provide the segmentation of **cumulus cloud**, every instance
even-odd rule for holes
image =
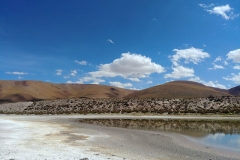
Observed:
[[[178,64],[181,59],[182,59],[186,60],[183,62],[187,63],[191,62],[195,64],[197,64],[203,60],[204,59],[210,57],[210,56],[207,52],[203,52],[203,49],[199,49],[192,47],[191,48],[185,49],[175,49],[172,51],[177,52],[172,56],[170,56],[172,62],[174,66],[178,66],[180,64]]]
[[[113,40],[109,39],[107,39],[107,41],[113,44],[114,44]]]
[[[137,82],[140,82],[140,79],[138,78],[128,78],[129,80]]]
[[[4,72],[7,74],[20,75],[27,75],[29,73],[25,72],[20,72],[14,71],[16,72]]]
[[[69,84],[74,83],[74,82],[70,80],[66,82]]]
[[[220,65],[217,65],[213,63],[213,68],[209,68],[210,70],[223,69],[224,69],[224,67]]]
[[[62,69],[57,69],[56,71],[56,75],[60,75],[58,76],[62,75]]]
[[[240,63],[240,49],[235,49],[237,50],[230,51],[227,55],[227,60],[233,60],[233,62],[238,63]]]
[[[228,65],[228,62],[225,60],[223,60],[225,59],[220,56],[219,56],[214,60],[213,64],[213,68],[208,68],[211,69],[223,69],[225,68],[221,65],[214,64],[217,62],[218,63],[222,63],[224,65]]]
[[[77,60],[73,61],[81,65],[87,65],[87,61],[80,61]]]
[[[132,84],[130,83],[124,83],[118,82],[114,81],[116,82],[110,82],[109,81],[110,85],[115,86],[121,88],[133,87],[132,86]]]
[[[168,74],[165,74],[164,78],[171,78],[175,79],[189,77],[193,77],[194,75],[194,70],[192,68],[188,68],[183,66],[177,66],[172,68],[173,70],[173,72]]]
[[[237,65],[233,67],[233,69],[240,70],[240,65]]]
[[[102,82],[105,82],[105,80],[99,78],[91,77],[86,77],[82,78],[76,81],[72,81],[70,80],[66,82],[69,83],[84,84],[86,82],[93,84],[98,84]]]
[[[102,82],[105,82],[105,80],[99,78],[93,77],[84,77],[82,78],[77,81],[76,82],[76,83],[83,84],[85,82],[91,82],[93,84],[98,84]]]
[[[202,7],[208,12],[211,14],[214,14],[222,16],[222,18],[224,18],[226,20],[233,19],[239,16],[239,14],[234,14],[233,11],[234,9],[229,6],[229,4],[227,4],[222,6],[218,6],[212,7],[215,5],[212,5],[198,4]]]
[[[136,90],[137,91],[138,90],[142,90],[134,87],[132,88],[127,88],[131,90]]]
[[[152,81],[148,81],[147,84],[149,84],[154,83]]]
[[[189,79],[189,81],[194,81],[205,85],[208,86],[217,88],[226,89],[226,87],[224,85],[220,84],[216,81],[215,82],[211,81],[207,82],[200,79],[200,78],[196,76],[194,77]]]
[[[198,5],[204,8],[207,8],[212,7],[215,5],[213,3],[209,5],[204,4],[200,4]]]
[[[120,58],[116,59],[111,63],[107,64],[101,64],[99,67],[98,71],[93,72],[89,72],[89,74],[93,77],[114,77],[119,76],[125,78],[144,78],[149,76],[150,74],[155,73],[161,73],[165,71],[163,67],[162,66],[151,61],[152,60],[148,57],[143,56],[139,54],[132,54],[128,52],[129,53],[123,53]]]
[[[228,62],[227,61],[223,61],[224,66],[225,65],[228,65]]]
[[[76,76],[77,72],[77,70],[72,70],[70,74],[72,76]]]
[[[222,77],[226,80],[231,81],[235,83],[236,84],[240,84],[240,73],[237,74],[233,73],[231,75],[227,77]]]
[[[222,61],[222,60],[221,56],[219,56],[213,61],[215,62]]]

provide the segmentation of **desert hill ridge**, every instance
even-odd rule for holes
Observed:
[[[209,87],[197,82],[187,81],[171,81],[173,82],[168,82],[164,84],[155,86],[136,92],[130,94],[125,97],[126,98],[151,98],[149,97],[156,98],[169,98],[167,99],[174,98],[199,98],[213,96],[233,96],[227,92],[229,91],[227,90],[216,88]]]
[[[89,84],[56,84],[47,82],[37,81],[23,80],[25,81],[0,80],[0,102],[11,102],[28,101],[49,100],[71,98],[195,98],[213,96],[227,96],[238,95],[240,92],[240,86],[235,87],[228,90],[210,87],[204,85],[200,83],[189,81],[176,81],[168,82],[164,84],[155,86],[145,89],[138,91],[131,90],[110,86],[105,85]]]
[[[57,84],[39,81],[2,81],[4,80],[0,81],[0,102],[11,102],[26,101],[30,101],[47,100],[54,99],[77,98],[121,98],[135,91],[120,88],[111,86],[100,85],[92,84]]]

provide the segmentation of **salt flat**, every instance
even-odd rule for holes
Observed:
[[[84,142],[85,137],[89,139],[94,139],[94,136],[92,136],[71,132],[68,131],[68,128],[56,123],[46,122],[44,117],[40,118],[38,116],[38,120],[33,120],[32,116],[28,121],[28,117],[25,117],[24,120],[19,120],[14,119],[15,116],[0,116],[0,153],[0,160],[7,160],[11,159],[18,160],[27,159],[25,160],[59,159],[78,159],[87,158],[95,160],[102,159],[108,159],[104,155],[98,156],[96,152],[89,151],[90,149]],[[68,142],[68,138],[73,135],[78,139],[73,142]],[[113,159],[118,159],[117,157]],[[15,117],[19,117],[24,118],[19,116]]]
[[[148,159],[152,160],[161,159],[165,160],[184,159],[239,159],[240,153],[212,147],[197,142],[185,136],[174,133],[134,130],[120,128],[108,127],[79,123],[77,122],[77,118],[117,118],[121,117],[130,118],[152,118],[152,116],[129,116],[103,115],[98,116],[94,115],[71,115],[37,116],[33,115],[29,116],[25,115],[0,115],[0,159],[7,160],[11,159],[20,160],[24,159],[28,160],[41,159],[46,159],[50,160],[55,159],[77,159],[88,158],[92,160],[112,159],[116,160],[121,159]],[[161,119],[165,117],[157,117]]]

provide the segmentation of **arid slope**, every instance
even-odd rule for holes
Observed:
[[[126,98],[194,98],[207,97],[211,95],[214,96],[227,96],[231,95],[227,93],[222,91],[211,88],[199,83],[188,81],[173,81],[175,82],[170,82],[165,84],[156,86],[139,91],[133,93],[125,97]]]
[[[235,86],[237,87],[234,87],[228,90],[229,94],[231,94],[235,96],[239,96],[240,94],[240,86]]]
[[[115,87],[101,85],[89,84],[57,84],[49,83],[38,81],[0,81],[0,102],[13,102],[35,100],[60,99],[58,98],[77,98],[81,97],[92,98],[121,98],[133,92],[133,91]]]

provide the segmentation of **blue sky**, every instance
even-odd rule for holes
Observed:
[[[38,80],[56,83],[77,83],[92,84],[90,83],[109,85],[132,89],[142,89],[175,80],[191,80],[210,86],[222,88],[230,88],[240,84],[240,1],[232,0],[170,0],[166,1],[152,0],[92,0],[88,1],[74,0],[69,1],[65,0],[0,0],[0,80]]]

